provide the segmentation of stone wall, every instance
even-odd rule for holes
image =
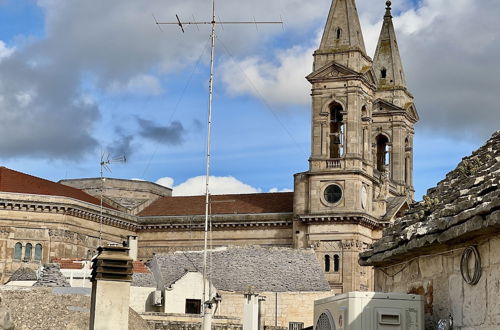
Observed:
[[[267,299],[263,302],[264,318],[264,322],[265,326],[275,326],[288,328],[289,322],[304,322],[304,327],[313,326],[314,306],[314,301],[320,299],[327,297],[332,296],[333,292],[283,292],[277,293],[268,292],[259,294]],[[222,296],[222,302],[216,315],[232,317],[242,318],[243,314],[243,308],[245,299],[243,293],[219,292]]]
[[[477,244],[482,264],[482,276],[477,285],[468,285],[462,278],[460,266],[463,248],[457,248],[450,252],[428,256],[421,256],[400,264],[384,268],[375,268],[375,290],[385,292],[401,292],[425,295],[425,307],[426,329],[435,329],[438,319],[448,318],[451,313],[454,320],[454,329],[465,330],[491,330],[500,328],[500,235],[497,234],[488,239],[484,239]],[[475,245],[475,241],[463,246]]]

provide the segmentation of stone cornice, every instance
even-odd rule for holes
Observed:
[[[350,214],[344,215],[329,215],[327,214],[323,215],[317,214],[319,215],[299,215],[296,219],[301,222],[306,223],[327,223],[325,222],[334,223],[338,223],[359,224],[371,229],[380,229],[386,227],[388,223],[381,222],[372,217],[365,215]]]
[[[9,197],[0,199],[0,210],[42,213],[47,213],[67,215],[99,223],[101,218],[99,206],[65,197],[20,194],[0,193],[0,197],[8,196]],[[103,209],[102,224],[129,230],[136,231],[138,226],[134,216],[105,208]]]

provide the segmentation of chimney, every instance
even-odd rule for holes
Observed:
[[[138,236],[134,236],[130,235],[128,238],[127,245],[129,249],[129,256],[134,260],[132,261],[136,261],[138,256]]]
[[[129,255],[129,249],[124,247],[112,246],[98,248],[98,256],[93,260],[92,269],[92,292],[91,297],[90,330],[128,330],[128,322],[130,298],[130,283],[132,279],[133,272],[132,267],[132,259]]]

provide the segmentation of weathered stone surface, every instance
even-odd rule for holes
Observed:
[[[10,282],[15,281],[35,281],[37,280],[37,276],[36,271],[30,268],[24,267],[22,267],[17,270],[14,273],[9,280]]]
[[[464,325],[469,326],[479,326],[485,323],[486,320],[487,310],[484,306],[484,302],[486,301],[487,297],[486,284],[487,280],[485,276],[482,276],[478,284],[473,286],[464,283],[464,286],[463,315],[464,313],[463,321]]]
[[[63,274],[61,273],[59,264],[46,264],[43,268],[42,272],[39,279],[37,281],[33,286],[38,287],[70,287],[70,285],[67,281]]]
[[[214,285],[218,290],[245,292],[252,288],[255,292],[290,292],[313,291],[331,291],[325,278],[324,273],[313,250],[301,250],[282,248],[273,248],[251,247],[249,248],[231,248],[218,250],[211,252],[212,268],[212,273],[211,277]],[[155,256],[149,264],[150,269],[154,272],[160,270],[163,281],[166,288],[183,276],[186,271],[197,271],[202,272],[203,258],[203,252],[186,252],[182,253],[172,253]]]
[[[464,298],[463,295],[463,280],[461,276],[455,275],[451,275],[448,280],[449,303],[450,307],[454,320],[454,326],[463,326],[463,316],[462,303]]]
[[[385,230],[382,239],[374,244],[372,249],[360,255],[360,265],[384,265],[399,260],[404,259],[405,255],[414,254],[419,255],[421,248],[448,244],[456,241],[465,234],[469,238],[482,235],[486,230],[500,230],[500,161],[500,131],[497,131],[485,145],[466,158],[434,188],[430,189],[422,202],[413,204],[403,217],[396,220],[395,225]]]
[[[53,293],[52,289],[48,288],[22,288],[0,287],[0,290],[3,298],[2,305],[10,309],[12,320],[16,330],[80,330],[89,328],[90,304],[90,296],[73,294],[66,294],[62,295]],[[129,321],[129,329],[149,330],[147,323],[136,313],[130,308]]]

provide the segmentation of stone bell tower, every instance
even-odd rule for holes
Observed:
[[[297,248],[314,247],[320,260],[324,265],[327,278],[336,292],[372,289],[372,274],[370,269],[358,266],[358,254],[380,236],[381,229],[413,198],[413,187],[411,181],[412,166],[411,147],[413,139],[413,125],[418,118],[411,117],[411,112],[416,115],[411,96],[402,82],[404,76],[398,51],[393,49],[395,37],[389,3],[374,63],[366,52],[355,0],[333,0],[319,49],[314,54],[313,72],[307,78],[312,85],[312,117],[311,156],[309,160],[309,171],[295,175],[294,226],[294,243]],[[395,71],[399,74],[398,78],[393,77]],[[385,69],[385,79],[380,76]]]

